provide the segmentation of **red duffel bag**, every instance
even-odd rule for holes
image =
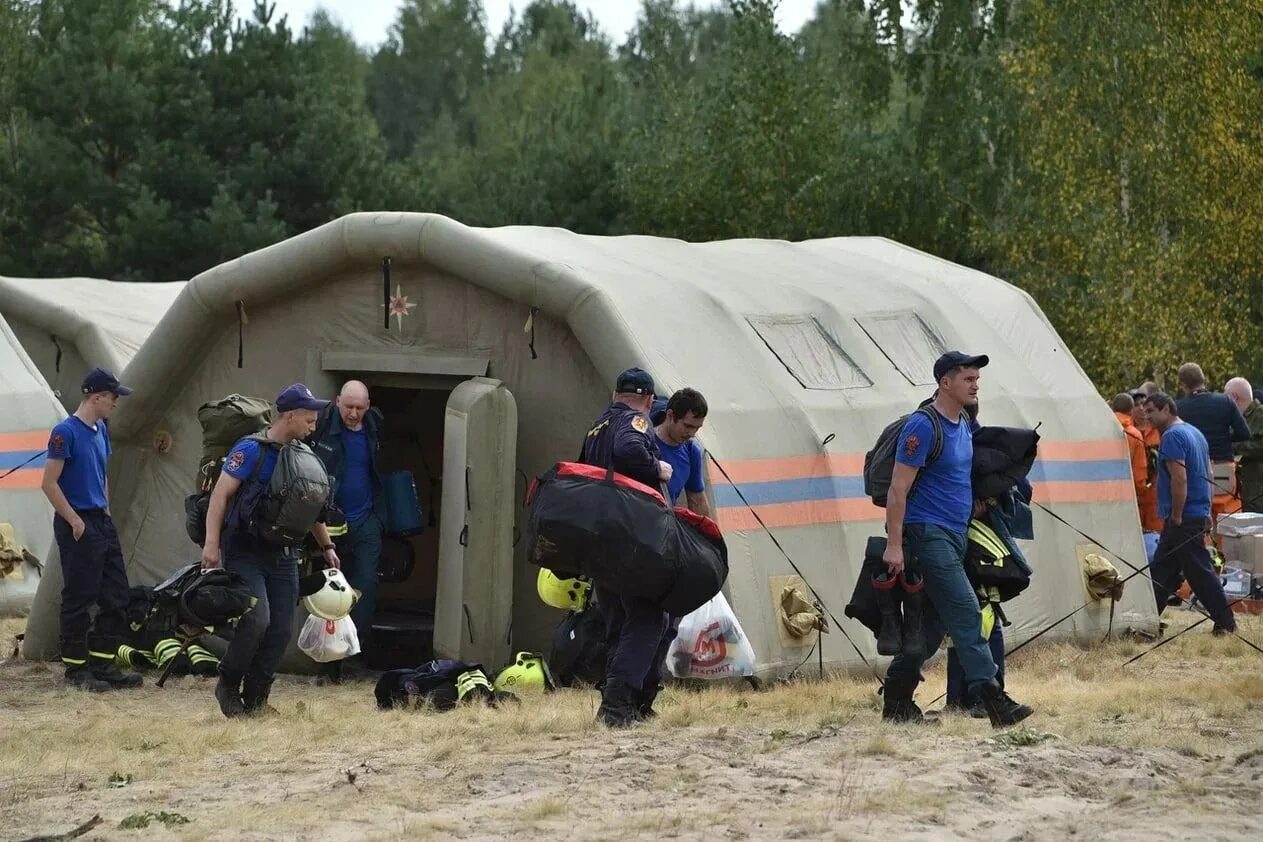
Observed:
[[[719,592],[728,574],[726,546],[716,523],[685,508],[670,508],[659,491],[608,469],[563,461],[539,478],[528,495],[527,559],[564,577],[585,575],[612,592],[650,599],[672,615],[683,616],[704,604]]]

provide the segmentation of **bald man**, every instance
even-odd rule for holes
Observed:
[[[342,569],[351,586],[361,592],[361,597],[351,613],[363,650],[368,652],[376,603],[377,569],[381,552],[385,518],[385,506],[377,460],[380,445],[381,413],[370,405],[369,390],[363,382],[353,380],[345,383],[335,401],[321,413],[312,441],[313,450],[321,459],[334,483],[334,503],[346,518],[347,532],[334,538],[342,564]],[[336,683],[343,678],[343,661],[330,664],[325,674]]]
[[[1237,377],[1228,381],[1223,390],[1242,413],[1251,434],[1249,440],[1233,442],[1233,450],[1238,462],[1238,479],[1243,510],[1256,513],[1263,512],[1263,406],[1255,398],[1251,383],[1243,378]]]

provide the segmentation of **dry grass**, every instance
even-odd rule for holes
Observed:
[[[850,678],[776,685],[762,693],[722,686],[700,692],[671,689],[660,698],[660,718],[633,731],[609,732],[592,724],[598,698],[593,692],[567,691],[501,709],[470,708],[448,713],[374,710],[371,684],[320,688],[304,679],[282,679],[273,695],[280,717],[228,723],[218,715],[206,681],[185,679],[127,694],[90,695],[62,689],[54,664],[0,663],[0,710],[8,715],[0,739],[0,823],[8,839],[64,831],[100,812],[112,836],[127,815],[166,811],[189,817],[189,824],[140,830],[189,838],[490,838],[516,833],[604,838],[801,838],[942,837],[1000,831],[1004,838],[1093,835],[1094,820],[1110,815],[1111,838],[1149,838],[1155,827],[1177,837],[1215,826],[1222,837],[1263,835],[1263,742],[1257,726],[1263,705],[1263,657],[1234,639],[1214,639],[1197,629],[1127,668],[1119,666],[1146,645],[1122,640],[1086,649],[1069,645],[1032,646],[1009,661],[1011,692],[1038,709],[1028,732],[999,741],[985,722],[950,715],[936,729],[882,727],[874,681]],[[919,696],[927,701],[943,691],[942,665],[932,668]],[[1244,636],[1263,642],[1263,622],[1253,618],[1241,624]],[[17,624],[0,621],[0,644],[6,645]]]

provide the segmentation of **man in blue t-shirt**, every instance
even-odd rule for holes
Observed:
[[[705,399],[698,391],[687,387],[677,391],[663,404],[659,413],[657,400],[652,413],[660,458],[671,465],[672,473],[667,483],[668,503],[674,505],[682,491],[685,495],[685,504],[688,509],[705,516],[711,515],[705,492],[705,483],[703,471],[703,451],[695,437],[704,424],[708,409]]]
[[[370,651],[378,582],[377,571],[381,553],[386,516],[382,480],[377,466],[382,418],[380,411],[370,405],[368,388],[363,382],[352,380],[344,384],[335,402],[321,412],[311,445],[334,482],[335,504],[346,520],[345,531],[335,537],[347,580],[361,595],[350,615],[358,633],[362,653]],[[332,662],[325,667],[325,675],[336,684],[343,679],[347,668],[356,669],[360,655],[355,658]]]
[[[1181,420],[1176,402],[1164,393],[1149,396],[1147,411],[1150,422],[1160,433],[1158,490],[1159,516],[1166,521],[1150,568],[1158,611],[1162,612],[1178,588],[1182,579],[1187,579],[1194,593],[1214,621],[1214,634],[1226,634],[1236,630],[1235,618],[1226,598],[1220,577],[1215,572],[1205,541],[1211,522],[1213,495],[1211,458],[1206,437],[1194,426]]]
[[[946,633],[951,636],[963,668],[967,691],[982,702],[994,727],[1007,727],[1029,716],[1033,710],[1012,700],[996,680],[996,666],[982,631],[978,600],[964,569],[968,522],[975,509],[972,485],[973,450],[971,420],[964,408],[976,404],[981,368],[989,364],[989,357],[952,351],[940,356],[932,369],[938,388],[934,401],[907,419],[898,440],[891,484],[887,496],[886,522],[888,542],[883,558],[891,577],[900,577],[908,590],[908,573],[921,577],[928,600],[924,613],[924,651],[902,652],[892,659],[886,676],[882,719],[898,722],[923,722],[925,717],[913,700],[923,664],[940,646]],[[934,453],[941,434],[941,450],[935,457]]]
[[[128,625],[125,612],[129,599],[129,586],[119,539],[110,515],[106,467],[111,448],[107,422],[121,396],[132,394],[111,372],[99,368],[89,372],[82,382],[80,403],[75,413],[52,429],[49,440],[41,488],[55,510],[53,524],[63,575],[60,614],[60,647],[67,683],[96,692],[139,686],[143,681],[137,673],[122,673],[113,662]],[[89,611],[94,603],[98,610],[94,621]]]
[[[318,414],[329,402],[316,399],[305,385],[297,383],[283,389],[274,401],[280,417],[266,430],[267,445],[247,436],[232,446],[211,494],[206,521],[206,537],[201,558],[203,570],[223,567],[244,577],[257,603],[241,619],[220,666],[220,677],[213,694],[226,718],[266,710],[271,684],[292,632],[293,617],[299,597],[298,563],[302,560],[302,546],[279,546],[266,542],[251,531],[249,510],[265,494],[277,464],[281,448],[308,437],[315,428]],[[338,568],[341,562],[323,521],[310,527],[329,567]]]

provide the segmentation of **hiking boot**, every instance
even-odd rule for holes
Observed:
[[[67,686],[73,687],[91,692],[103,693],[114,689],[111,684],[95,677],[90,667],[83,665],[79,666],[68,666],[65,671],[65,679]]]
[[[113,689],[130,689],[140,687],[143,683],[143,678],[139,673],[133,672],[124,673],[112,662],[108,662],[103,665],[93,664],[90,669],[92,676],[97,680],[107,683]]]
[[[228,718],[233,718],[245,714],[245,708],[241,695],[242,673],[224,672],[222,671],[216,684],[214,695],[224,716]]]
[[[926,644],[923,627],[924,593],[924,579],[919,575],[906,570],[899,575],[899,581],[903,590],[903,623],[902,627],[903,653],[917,658],[926,654]]]
[[[887,677],[882,693],[884,698],[882,716],[884,721],[902,724],[938,724],[937,720],[928,719],[913,699],[914,691],[920,679],[910,682],[904,679]]]
[[[1212,630],[1212,635],[1216,637],[1223,637],[1229,635],[1235,634],[1236,629],[1235,625],[1230,627],[1215,625]]]
[[[656,699],[661,688],[660,686],[656,686],[651,690],[642,690],[638,695],[637,708],[637,712],[640,719],[645,720],[651,719],[658,716],[657,712],[653,709],[653,704]]]
[[[343,661],[337,660],[323,664],[320,670],[320,674],[318,682],[321,685],[326,684],[341,685],[344,680],[344,670]]]
[[[1030,716],[1034,712],[1031,707],[1018,703],[1010,697],[994,679],[983,684],[975,691],[993,727],[1000,728],[1013,726]]]
[[[895,601],[895,590],[898,580],[884,571],[871,578],[877,605],[881,615],[881,624],[877,639],[877,650],[879,654],[887,656],[900,654],[904,646],[900,608]]]
[[[268,704],[268,698],[270,694],[271,680],[263,680],[247,676],[244,680],[242,688],[241,699],[245,715],[253,716],[279,715],[279,711]]]
[[[638,693],[619,679],[608,679],[602,690],[602,701],[597,713],[597,719],[610,728],[631,727],[641,722]]]

